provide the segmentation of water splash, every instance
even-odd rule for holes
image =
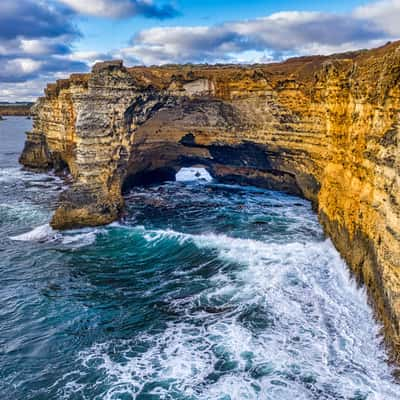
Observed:
[[[114,400],[129,399],[241,400],[245,399],[398,400],[399,387],[393,381],[379,334],[380,326],[375,322],[365,294],[350,277],[346,266],[330,242],[326,240],[309,203],[295,197],[265,190],[207,182],[177,182],[137,189],[127,197],[127,214],[124,220],[106,227],[63,232],[53,231],[48,224],[63,185],[57,178],[21,171],[16,159],[23,146],[23,132],[29,130],[28,121],[9,118],[0,128],[3,146],[0,150],[0,312],[0,398],[21,400],[62,399]]]
[[[176,175],[176,181],[181,182],[212,182],[212,178],[208,171],[204,168],[197,168],[193,167],[191,168],[181,168],[179,172]]]
[[[398,387],[392,382],[380,345],[378,330],[366,301],[366,294],[350,279],[345,265],[329,240],[321,242],[276,244],[212,234],[194,235],[168,230],[147,230],[143,227],[124,227],[141,235],[149,245],[165,246],[172,241],[174,245],[184,247],[194,243],[199,249],[216,249],[215,257],[225,263],[240,264],[238,269],[222,269],[210,278],[206,287],[195,295],[170,300],[168,307],[180,316],[180,320],[169,324],[162,333],[155,335],[144,334],[131,341],[104,342],[80,353],[80,360],[86,370],[99,369],[107,378],[110,388],[104,394],[104,398],[112,399],[121,394],[161,396],[158,398],[235,399],[281,398],[328,399],[352,398],[356,399],[395,399]],[[122,229],[114,224],[113,229]]]

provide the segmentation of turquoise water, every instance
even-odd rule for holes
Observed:
[[[0,124],[0,399],[118,399],[122,400],[195,399],[241,400],[246,399],[399,399],[400,389],[392,380],[379,332],[364,292],[356,287],[339,255],[323,234],[308,202],[276,192],[210,183],[173,183],[138,189],[127,197],[128,212],[124,220],[106,227],[63,232],[52,231],[47,225],[64,183],[56,177],[22,171],[16,161],[24,140],[23,132],[30,128],[31,121],[21,118],[10,118]]]

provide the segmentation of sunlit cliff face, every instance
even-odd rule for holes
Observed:
[[[68,169],[74,178],[73,184],[61,195],[60,205],[51,221],[54,228],[106,224],[118,218],[124,207],[122,192],[138,183],[171,179],[180,168],[200,165],[221,181],[248,183],[301,195],[313,202],[324,228],[361,282],[365,284],[374,302],[377,313],[385,325],[387,337],[398,352],[400,309],[400,223],[398,127],[400,52],[399,43],[393,43],[379,49],[326,57],[313,57],[294,59],[284,63],[245,68],[228,66],[206,67],[124,68],[120,62],[103,63],[95,66],[91,74],[77,75],[48,86],[46,93],[36,104],[34,128],[28,137],[21,161],[27,167]]]

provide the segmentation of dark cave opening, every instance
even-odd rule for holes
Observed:
[[[138,186],[145,186],[162,183],[168,181],[176,181],[176,169],[168,167],[164,167],[151,170],[144,170],[132,175],[128,175],[125,179],[122,186],[122,193],[125,194],[129,192],[133,187]]]

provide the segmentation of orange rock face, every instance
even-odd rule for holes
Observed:
[[[215,176],[224,181],[251,184],[298,194],[311,200],[326,231],[361,283],[365,284],[379,317],[384,323],[386,335],[396,354],[400,354],[400,165],[399,136],[400,86],[400,45],[398,41],[378,49],[323,57],[309,57],[293,59],[283,63],[248,67],[232,66],[176,66],[153,68],[136,67],[127,69],[119,61],[97,64],[90,74],[76,75],[48,86],[44,97],[38,100],[34,108],[34,128],[28,135],[21,162],[31,168],[68,168],[75,181],[61,197],[60,204],[51,224],[56,228],[106,224],[118,218],[123,209],[123,192],[138,183],[170,179],[182,166],[203,165]]]

